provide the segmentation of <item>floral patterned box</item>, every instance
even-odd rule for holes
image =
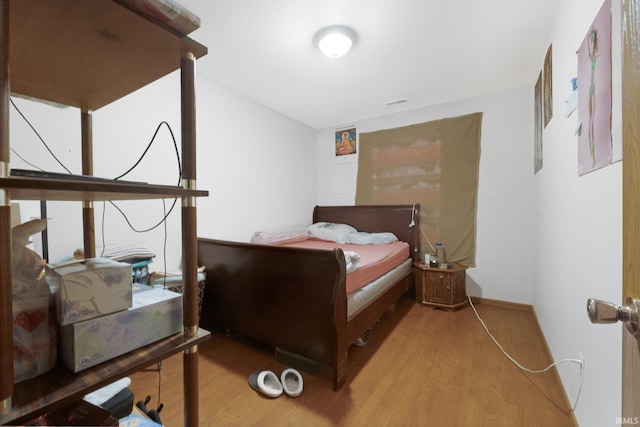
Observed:
[[[60,348],[59,359],[74,372],[78,372],[174,334],[183,331],[183,314],[182,295],[168,290],[138,284],[134,284],[132,306],[127,310],[63,326],[60,330]]]
[[[57,315],[60,325],[65,325],[124,310],[130,307],[132,302],[132,268],[130,264],[103,258],[92,258],[46,265],[46,280],[55,296]]]

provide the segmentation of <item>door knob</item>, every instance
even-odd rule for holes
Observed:
[[[640,338],[640,323],[639,319],[640,305],[640,299],[630,298],[626,299],[624,306],[618,306],[612,303],[592,298],[588,299],[587,304],[587,309],[589,318],[592,323],[615,323],[618,321],[622,321],[630,333],[637,338]]]

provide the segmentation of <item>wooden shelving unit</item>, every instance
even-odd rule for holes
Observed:
[[[206,47],[128,5],[125,0],[23,0],[15,1],[1,0],[0,8],[0,249],[0,425],[21,423],[49,410],[59,407],[109,383],[179,352],[183,352],[184,404],[184,426],[199,425],[198,366],[198,344],[210,338],[210,332],[198,328],[196,207],[194,198],[207,196],[209,192],[196,189],[195,98],[195,60],[207,54]],[[93,202],[107,200],[162,199],[179,197],[182,201],[182,234],[184,282],[183,298],[184,312],[184,332],[76,374],[61,366],[42,376],[17,384],[13,384],[13,338],[12,325],[10,201],[15,200],[83,201],[84,247],[86,256],[95,256]],[[10,176],[9,97],[13,94],[80,108],[82,139],[82,175],[93,175],[91,123],[92,112],[176,70],[181,70],[182,154],[182,187],[127,182],[17,177]]]
[[[157,342],[107,362],[74,374],[64,366],[58,366],[51,371],[39,377],[19,383],[14,389],[12,410],[0,418],[0,425],[5,425],[3,419],[11,420],[14,425],[26,422],[36,413],[43,412],[66,404],[81,398],[88,393],[112,382],[114,378],[126,376],[194,346],[209,339],[211,334],[207,331],[199,329],[195,337],[188,337],[183,333]]]
[[[24,177],[8,177],[1,180],[0,185],[11,193],[12,199],[19,200],[89,201],[118,200],[134,200],[168,198],[197,197],[207,196],[209,192],[201,190],[191,190],[175,186],[129,183],[85,181],[81,180],[49,179],[45,181],[36,178]]]

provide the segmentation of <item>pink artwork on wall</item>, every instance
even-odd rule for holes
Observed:
[[[578,140],[578,175],[583,175],[611,164],[612,154],[611,121],[611,112],[612,108],[611,95],[611,1],[606,0],[589,29],[578,51],[578,112],[581,125]]]

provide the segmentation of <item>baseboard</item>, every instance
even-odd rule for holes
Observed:
[[[531,305],[511,302],[472,296],[471,298],[474,305],[479,304],[489,305],[494,306],[505,308],[514,309],[524,311],[533,312],[533,308]]]

